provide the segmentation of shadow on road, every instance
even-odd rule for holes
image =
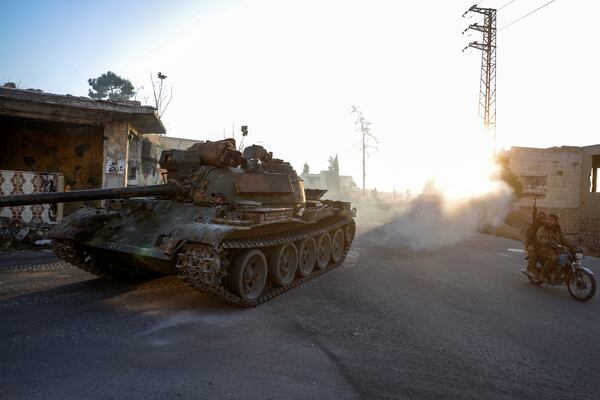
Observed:
[[[111,281],[103,279],[92,279],[84,281],[72,283],[57,287],[16,296],[11,298],[0,300],[0,308],[4,308],[17,305],[34,305],[53,303],[73,303],[93,305],[94,303],[103,301],[123,294],[136,289],[140,283],[128,283]]]

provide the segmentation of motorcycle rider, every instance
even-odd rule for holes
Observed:
[[[546,214],[543,212],[539,212],[536,216],[532,224],[526,232],[526,236],[525,247],[527,252],[528,258],[527,270],[531,273],[536,273],[537,271],[536,266],[539,259],[539,252],[537,240],[537,232],[540,227],[545,223],[546,218]]]
[[[538,230],[536,235],[538,247],[538,256],[544,260],[542,271],[539,277],[541,281],[547,281],[556,266],[560,262],[562,267],[567,260],[563,257],[559,257],[565,252],[563,246],[570,249],[572,246],[563,233],[558,221],[558,216],[555,214],[549,214],[544,223]]]

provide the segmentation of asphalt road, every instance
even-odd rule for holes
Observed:
[[[520,247],[519,242],[480,234],[455,246],[418,253],[410,252],[381,228],[359,234],[343,266],[254,309],[243,310],[219,303],[185,286],[172,276],[133,285],[105,281],[55,261],[49,252],[0,254],[0,399],[350,399],[354,398],[395,399],[526,399],[600,399],[600,296],[582,304],[570,298],[566,288],[533,287],[519,272],[523,255],[507,249]],[[600,260],[588,258],[586,264],[600,274]],[[21,267],[17,265],[37,263],[43,266]]]

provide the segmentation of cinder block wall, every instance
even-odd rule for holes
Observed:
[[[577,147],[563,146],[545,149],[514,147],[507,154],[509,167],[513,173],[519,177],[524,186],[523,195],[519,202],[520,207],[524,210],[522,215],[529,219],[535,198],[539,209],[549,213],[558,214],[561,225],[566,233],[572,236],[580,235],[579,216],[582,152],[582,148]]]

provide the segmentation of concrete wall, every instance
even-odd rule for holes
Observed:
[[[122,187],[132,185],[132,186],[145,184],[142,175],[143,159],[142,161],[143,138],[132,125],[124,122],[113,122],[107,124],[104,128],[104,145],[103,154],[104,160],[103,183],[103,187],[110,188]]]
[[[141,145],[141,174],[137,181],[139,185],[150,185],[163,183],[159,161],[162,150],[172,149],[185,150],[194,144],[203,142],[204,141],[169,137],[162,135],[151,135],[144,135]]]
[[[519,200],[519,204],[523,211],[523,216],[529,219],[530,211],[535,198],[540,210],[557,214],[564,231],[568,234],[575,235],[579,233],[579,213],[583,150],[578,147],[563,146],[545,149],[513,147],[508,154],[508,164],[511,171],[520,178],[523,188],[523,195]]]
[[[142,135],[138,134],[133,127],[130,126],[128,136],[128,152],[127,175],[127,186],[133,186],[140,185],[140,180],[142,176],[142,157],[143,139]]]
[[[327,185],[326,180],[324,174],[312,174],[308,173],[310,174],[305,174],[301,176],[304,181],[304,187],[312,189],[327,189]]]
[[[0,118],[0,169],[41,172],[59,172],[64,174],[66,187],[73,190],[94,188],[101,187],[102,179],[102,150],[103,144],[102,127],[50,123],[19,119],[5,118]]]
[[[76,190],[102,187],[103,167],[102,163],[103,127],[44,122],[15,118],[0,117],[0,169],[16,171],[49,172],[62,173],[66,190]],[[80,207],[81,203],[65,204],[65,215]]]
[[[519,201],[520,209],[514,216],[516,221],[529,222],[531,218],[531,208],[535,198],[539,210],[557,214],[564,231],[573,238],[582,238],[585,246],[597,254],[600,254],[600,193],[591,192],[592,157],[600,155],[600,145],[583,147],[559,147],[544,149],[513,147],[508,154],[509,167],[513,173],[520,177],[521,181],[524,185],[523,196]],[[526,222],[519,225],[526,226]]]
[[[509,169],[519,177],[523,185],[523,206],[529,205],[533,198],[537,198],[538,206],[554,208],[579,208],[581,164],[583,152],[581,148],[564,146],[544,149],[513,147],[509,154]]]
[[[580,204],[582,216],[595,217],[600,218],[600,193],[598,192],[594,193],[590,192],[591,186],[592,155],[600,155],[600,145],[583,147],[582,160],[580,198],[582,203]],[[600,183],[600,177],[597,182]]]
[[[336,175],[326,170],[322,170],[319,174],[302,174],[301,177],[304,181],[305,188],[312,189],[326,189],[327,191],[324,197],[325,198],[341,200],[349,200],[349,197],[352,193],[360,191],[353,179],[352,176]]]
[[[581,234],[585,244],[589,247],[600,251],[600,193],[591,193],[591,183],[592,156],[596,155],[600,155],[600,144],[599,145],[583,147],[581,175],[580,202],[580,207],[579,222]],[[598,180],[600,184],[600,176]]]
[[[107,124],[104,128],[103,167],[103,174],[102,187],[107,188],[115,188],[127,186],[127,175],[128,139],[129,127],[127,123],[117,122]]]

